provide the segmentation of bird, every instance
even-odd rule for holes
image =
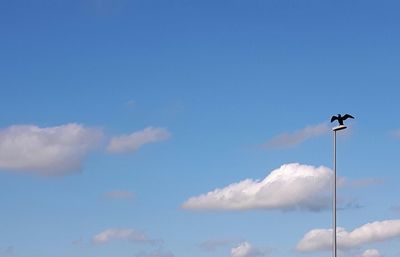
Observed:
[[[345,120],[349,118],[355,119],[354,118],[352,115],[346,114],[343,116],[341,116],[341,114],[336,115],[338,116],[332,116],[331,121],[332,122],[336,120],[338,121],[340,125],[344,125],[343,122]]]

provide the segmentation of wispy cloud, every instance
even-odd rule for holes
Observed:
[[[246,241],[241,243],[238,246],[231,249],[231,257],[258,257],[265,256],[271,253],[271,249],[264,249],[256,247],[250,244],[250,243]]]
[[[361,257],[380,257],[382,256],[380,252],[376,249],[368,249],[364,251]]]
[[[273,209],[288,210],[299,209],[315,211],[319,211],[330,207],[330,196],[331,180],[334,173],[328,168],[323,166],[317,167],[295,163],[283,165],[279,168],[271,172],[267,177],[262,180],[257,180],[247,179],[220,189],[215,190],[189,199],[183,203],[182,208],[192,210],[238,210],[261,209]]]
[[[152,244],[156,243],[156,240],[149,239],[144,233],[133,229],[127,228],[112,228],[105,230],[96,235],[92,238],[92,242],[95,244],[103,244],[108,243],[115,240],[124,241],[134,242],[145,243],[152,243]]]
[[[309,139],[323,135],[329,132],[330,129],[327,123],[322,123],[316,125],[306,126],[305,128],[289,133],[285,133],[278,135],[274,137],[264,144],[264,147],[272,149],[273,148],[285,148],[292,147],[301,143]]]
[[[89,152],[97,146],[102,137],[102,132],[98,129],[85,127],[81,125],[75,123],[58,126],[41,128],[34,125],[16,125],[0,130],[0,169],[4,170],[30,172],[34,174],[47,176],[50,175],[64,175],[79,171],[81,169],[83,160]]]
[[[106,199],[115,199],[130,200],[134,199],[134,193],[130,191],[124,190],[112,190],[114,191],[109,191],[104,193],[103,196]]]
[[[349,232],[342,228],[338,228],[337,231],[338,248],[344,250],[361,246],[366,244],[384,241],[398,237],[400,237],[400,220],[385,220],[383,221],[377,221],[366,224]],[[308,252],[330,250],[332,243],[332,229],[314,229],[305,234],[298,244],[296,249],[301,252]]]
[[[160,128],[148,127],[140,131],[134,132],[128,135],[124,135],[111,138],[111,139],[107,148],[108,152],[113,153],[121,153],[132,152],[136,151],[141,147],[146,144],[153,143],[166,140],[170,138],[171,136],[170,132],[164,128]]]

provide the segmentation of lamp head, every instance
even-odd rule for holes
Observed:
[[[347,127],[344,125],[340,125],[338,126],[337,126],[331,129],[334,131],[337,131],[346,129]]]

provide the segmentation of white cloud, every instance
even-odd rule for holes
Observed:
[[[238,246],[231,249],[231,257],[256,257],[265,256],[270,253],[270,250],[268,249],[263,249],[257,248],[253,246],[249,243],[245,241],[245,242],[240,243]]]
[[[182,205],[182,208],[193,210],[237,210],[260,209],[279,209],[283,210],[302,209],[314,211],[318,211],[330,207],[330,198],[331,180],[333,176],[333,172],[328,168],[323,166],[317,167],[293,163],[283,165],[279,168],[271,172],[267,177],[262,180],[257,180],[247,179],[237,183],[232,184],[224,188],[215,190],[189,199]]]
[[[134,242],[151,243],[155,241],[150,239],[143,233],[133,229],[125,228],[112,228],[103,231],[92,238],[92,242],[96,244],[104,244],[114,240],[118,240]]]
[[[368,249],[365,251],[364,252],[361,257],[380,257],[382,256],[378,250],[376,249]]]
[[[166,140],[170,138],[170,133],[167,129],[163,128],[158,128],[148,127],[141,131],[134,132],[128,135],[124,135],[116,137],[111,138],[107,150],[111,153],[116,153],[133,152],[137,150],[144,145],[147,144]]]
[[[119,199],[132,200],[134,197],[134,193],[129,191],[123,190],[113,190],[115,191],[111,191],[104,193],[104,197],[107,199]]]
[[[101,131],[93,128],[88,128],[78,124],[67,124],[59,126],[41,128],[34,125],[16,125],[0,130],[0,169],[5,170],[25,171],[40,175],[61,175],[78,171],[81,169],[83,159],[99,142],[102,137]]]
[[[268,141],[264,146],[267,148],[285,148],[294,146],[299,144],[309,139],[323,135],[330,131],[330,127],[325,123],[320,124],[308,126],[304,128],[291,133],[284,133],[277,136]]]
[[[366,224],[349,232],[342,228],[338,228],[337,231],[338,248],[344,250],[360,246],[366,244],[388,240],[396,237],[400,237],[400,220],[386,220],[384,221],[378,221]],[[296,248],[298,251],[307,252],[327,250],[331,250],[332,240],[332,229],[314,229],[305,234],[304,236],[298,244]]]

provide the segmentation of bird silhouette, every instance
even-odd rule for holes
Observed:
[[[343,116],[341,116],[341,114],[336,115],[338,116],[332,116],[331,121],[332,122],[336,120],[338,121],[340,125],[344,125],[343,122],[345,120],[349,118],[355,119],[354,118],[354,117],[348,114],[346,114]]]

